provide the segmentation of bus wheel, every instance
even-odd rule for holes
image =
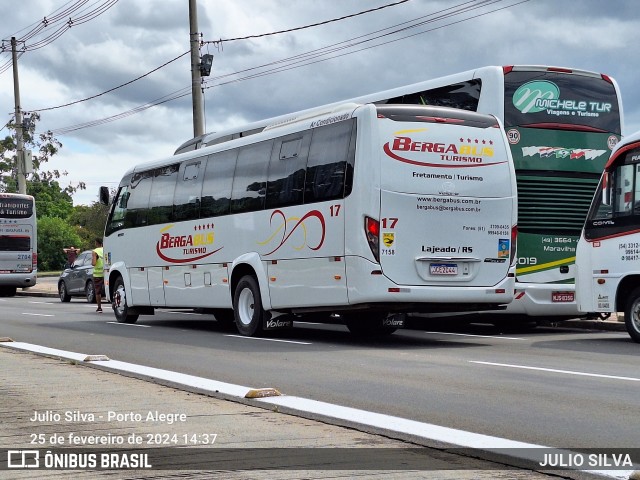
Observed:
[[[58,286],[58,292],[61,302],[70,302],[71,297],[68,292],[65,284],[64,281],[61,281]]]
[[[388,314],[385,312],[361,312],[359,313],[351,313],[343,315],[344,320],[347,327],[352,334],[356,336],[363,337],[380,336],[389,335],[395,332],[398,328],[383,325],[383,321],[387,318]]]
[[[233,303],[236,327],[241,334],[247,336],[256,336],[263,332],[263,321],[266,313],[262,307],[260,291],[257,280],[252,276],[248,275],[241,278],[236,288],[234,295]]]
[[[628,333],[635,342],[640,343],[640,288],[636,288],[631,294],[628,299],[624,314],[625,316],[625,323]]]
[[[88,303],[94,303],[96,302],[96,298],[94,285],[92,280],[90,280],[86,283],[85,290],[85,295]]]
[[[118,277],[115,282],[114,287],[113,304],[113,308],[117,321],[121,323],[135,323],[140,315],[134,314],[129,313],[129,305],[128,307],[124,283],[122,277]]]

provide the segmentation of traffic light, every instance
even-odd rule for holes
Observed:
[[[201,58],[200,68],[201,76],[209,76],[211,71],[213,60],[213,55],[209,54],[204,54]]]

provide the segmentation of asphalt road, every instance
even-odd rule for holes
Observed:
[[[110,312],[95,314],[95,307],[78,298],[66,305],[53,298],[17,297],[1,299],[0,335],[19,341],[90,354],[103,354],[115,359],[252,387],[273,387],[287,394],[497,437],[560,448],[632,448],[640,446],[639,416],[640,350],[624,332],[600,332],[560,328],[539,328],[532,331],[502,332],[494,327],[479,325],[456,329],[431,324],[423,330],[403,330],[381,340],[356,340],[340,325],[297,324],[293,330],[279,332],[264,339],[241,337],[219,327],[211,317],[187,311],[163,311],[151,317],[143,317],[134,325],[118,324]]]

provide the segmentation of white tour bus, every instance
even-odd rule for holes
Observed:
[[[456,109],[407,105],[378,106],[352,103],[279,122],[255,134],[135,167],[124,175],[111,206],[104,237],[106,291],[119,322],[135,322],[140,314],[152,314],[157,307],[190,307],[211,311],[221,323],[234,323],[243,335],[257,335],[267,329],[290,326],[297,316],[314,313],[314,318],[344,322],[354,334],[390,333],[403,324],[402,312],[437,312],[496,309],[513,300],[517,206],[515,174],[506,136],[496,117]],[[101,200],[108,200],[107,187],[101,187]]]
[[[580,310],[586,313],[596,312],[602,314],[624,312],[626,328],[633,340],[640,343],[640,132],[636,132],[626,138],[616,146],[606,166],[586,220],[578,246],[576,263],[578,272],[576,284],[577,298]]]
[[[362,103],[416,104],[453,107],[493,115],[500,119],[507,133],[517,178],[518,194],[518,250],[515,298],[504,311],[490,313],[500,313],[560,319],[575,318],[579,313],[575,297],[575,255],[577,242],[601,173],[613,147],[622,136],[622,106],[618,87],[614,79],[604,74],[564,67],[512,65],[508,66],[487,66],[359,97],[351,101]],[[186,142],[177,149],[177,153],[253,134],[262,130],[267,124],[263,121],[237,129],[203,135]]]
[[[18,287],[29,287],[35,285],[37,281],[37,226],[35,201],[32,196],[12,193],[0,193],[0,296],[14,296]]]

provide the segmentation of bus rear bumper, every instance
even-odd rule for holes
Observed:
[[[516,283],[514,299],[505,309],[497,313],[517,315],[540,316],[548,316],[577,317],[585,314],[579,311],[576,299],[575,284],[532,284]]]
[[[486,303],[487,309],[500,305],[507,304],[513,300],[515,281],[513,277],[508,277],[498,284],[491,286],[472,287],[462,284],[458,286],[451,284],[444,286],[420,285],[398,285],[385,276],[380,271],[380,266],[361,258],[347,258],[347,275],[348,301],[350,305],[377,303],[384,303],[388,304],[401,303],[410,304],[414,306],[424,304],[424,311],[430,311],[429,305],[435,305],[455,307],[461,304],[474,304],[476,309],[482,309],[482,305]],[[445,311],[455,311],[447,307]],[[356,269],[354,263],[360,263]]]
[[[30,287],[36,285],[37,279],[37,272],[31,273],[9,273],[0,275],[0,286],[7,286],[12,287],[23,288]]]

